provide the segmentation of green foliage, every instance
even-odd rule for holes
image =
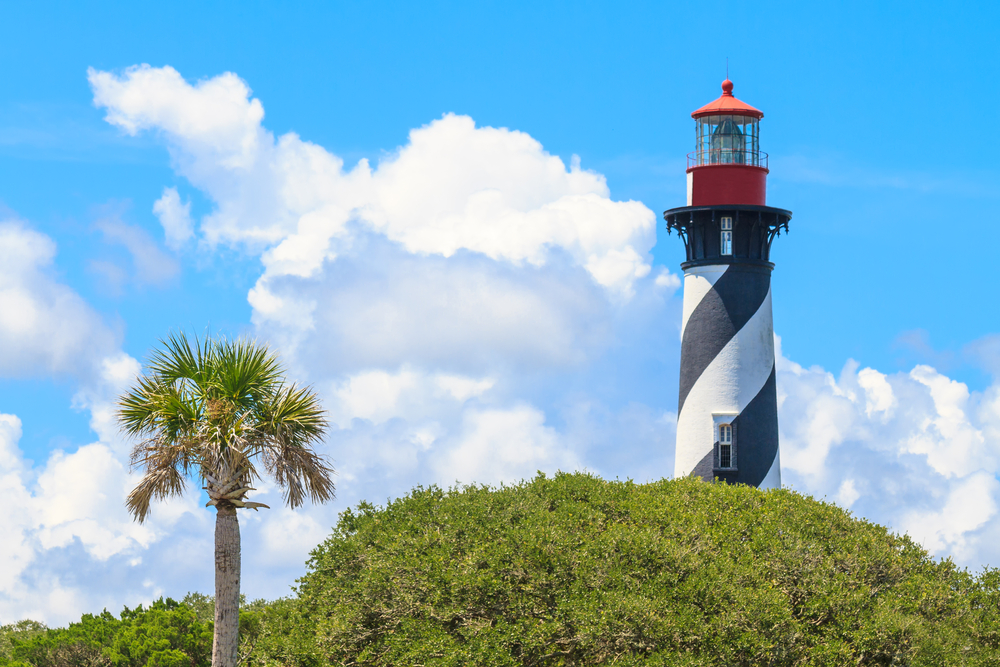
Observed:
[[[206,624],[214,622],[214,597],[195,592],[188,592],[181,601],[182,605],[186,606],[194,612],[199,622]]]
[[[299,605],[296,600],[282,599],[240,612],[241,640],[240,654],[241,664],[251,667],[273,667],[291,665],[306,667],[317,667],[327,664],[317,644],[315,631],[308,619],[303,618]]]
[[[0,626],[0,664],[13,659],[13,641],[23,642],[28,640],[49,630],[44,624],[31,620],[26,619],[11,624]]]
[[[312,444],[322,438],[328,426],[318,397],[312,389],[286,384],[278,357],[265,346],[252,340],[220,338],[190,341],[182,332],[161,341],[162,349],[154,350],[147,364],[148,372],[118,399],[118,422],[125,434],[137,439],[131,456],[133,468],[145,471],[125,503],[140,524],[148,516],[152,502],[183,493],[186,478],[193,474],[206,481],[211,503],[221,507],[258,508],[267,506],[244,500],[253,482],[267,473],[282,490],[286,503],[295,509],[308,497],[321,503],[333,497],[332,468],[312,450]]]
[[[85,614],[80,622],[71,624],[66,629],[50,629],[25,640],[12,639],[12,664],[29,664],[35,667],[47,667],[111,665],[103,653],[104,647],[110,644],[122,622],[104,610],[100,615]]]
[[[240,664],[251,667],[510,665],[601,665],[685,667],[878,665],[1000,667],[1000,570],[987,570],[976,577],[946,561],[934,561],[916,544],[832,506],[786,490],[771,491],[686,480],[653,483],[607,482],[585,474],[562,474],[501,488],[418,489],[381,509],[366,503],[343,513],[334,534],[313,552],[296,598],[240,605]],[[114,615],[89,615],[61,630],[26,621],[0,628],[0,667],[133,667],[209,667],[214,598],[192,592],[179,603],[168,599]]]
[[[134,609],[125,608],[118,619],[107,611],[97,615],[85,614],[78,623],[71,623],[66,629],[48,629],[38,624],[8,633],[10,652],[0,656],[0,665],[29,665],[36,667],[208,667],[211,663],[212,624],[200,621],[194,609],[170,599],[160,598],[147,609],[140,605]]]
[[[842,509],[786,490],[771,491],[686,480],[639,485],[629,482],[607,482],[586,474],[562,474],[503,488],[418,489],[380,509],[366,503],[343,513],[334,534],[313,552],[295,604],[285,601],[267,610],[250,659],[253,664],[319,665],[316,650],[331,664],[372,665],[740,665],[1000,665],[1000,573],[990,569],[977,578],[947,561],[936,561],[908,538],[855,518]]]
[[[211,664],[212,624],[199,621],[196,611],[168,599],[165,603],[162,599],[153,603],[148,610],[143,610],[141,605],[134,610],[124,610],[121,616],[122,625],[111,644],[107,654],[113,667],[193,667]]]

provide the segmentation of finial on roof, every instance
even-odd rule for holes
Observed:
[[[740,115],[751,116],[759,119],[763,118],[763,113],[759,110],[734,97],[733,92],[734,84],[728,77],[722,84],[723,94],[717,99],[693,112],[692,117],[697,119],[705,116],[728,115]]]

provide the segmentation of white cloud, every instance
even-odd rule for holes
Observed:
[[[411,252],[451,255],[463,248],[514,262],[545,263],[548,247],[562,247],[602,285],[626,288],[649,271],[648,263],[638,252],[647,253],[652,244],[655,215],[639,202],[612,202],[604,177],[572,165],[568,171],[562,160],[545,152],[540,143],[526,134],[501,128],[477,128],[470,117],[449,115],[410,133],[410,143],[378,168],[373,177],[376,195],[368,210],[373,223],[391,239],[399,241]]]
[[[858,374],[858,382],[865,394],[865,412],[870,419],[877,414],[885,421],[891,417],[891,412],[897,404],[897,400],[885,375],[870,368],[864,368]]]
[[[616,328],[637,293],[646,304],[663,304],[680,285],[676,276],[661,272],[653,295],[648,252],[655,240],[655,215],[639,202],[613,202],[604,177],[549,154],[528,134],[503,128],[477,127],[471,118],[449,114],[409,133],[408,141],[372,167],[364,160],[347,170],[342,159],[292,133],[276,138],[262,126],[263,108],[243,82],[230,74],[191,85],[172,69],[141,66],[116,74],[90,71],[96,105],[106,108],[108,121],[132,133],[145,129],[159,133],[169,148],[176,171],[215,202],[215,210],[199,222],[205,244],[243,244],[260,253],[265,273],[248,295],[257,331],[280,346],[295,374],[324,389],[336,424],[342,479],[349,484],[373,474],[416,481],[421,471],[440,483],[441,459],[456,460],[491,441],[486,428],[502,416],[532,443],[510,465],[488,470],[490,478],[578,461],[544,423],[544,409],[525,399],[520,378],[582,372],[616,343]],[[209,126],[213,108],[227,127]],[[594,410],[593,420],[607,419],[602,410]],[[579,437],[573,446],[587,447],[589,440]]]
[[[257,290],[264,290],[268,276],[295,275],[308,278],[352,243],[352,221],[378,231],[415,254],[437,254],[448,257],[463,249],[483,254],[495,260],[540,265],[546,262],[551,248],[559,248],[588,270],[599,284],[628,297],[634,281],[649,272],[647,255],[654,241],[655,215],[639,202],[612,202],[604,177],[546,153],[539,142],[523,133],[502,128],[477,128],[469,117],[448,115],[410,133],[409,142],[372,170],[365,160],[345,173],[342,159],[290,133],[276,139],[262,127],[263,109],[242,80],[230,73],[190,85],[172,68],[152,68],[145,65],[126,69],[121,75],[89,70],[95,105],[107,108],[106,120],[132,134],[148,128],[164,135],[178,172],[216,201],[217,210],[201,222],[208,243],[247,243],[260,249],[269,248],[263,257],[267,272]]]
[[[666,291],[672,296],[681,286],[681,281],[679,276],[670,272],[665,268],[661,268],[654,280],[654,283],[657,287]]]
[[[79,539],[90,556],[102,561],[132,547],[134,543],[141,547],[146,546],[153,540],[150,527],[137,525],[126,512],[123,501],[131,485],[126,469],[109,448],[99,443],[83,446],[71,455],[58,450],[52,454],[37,480],[39,537],[42,548],[47,549],[68,545],[73,539]]]
[[[969,390],[965,384],[949,379],[928,366],[917,365],[909,374],[909,378],[926,387],[935,408],[932,412],[915,417],[919,423],[907,442],[907,450],[913,453],[925,455],[932,468],[937,472],[949,477],[964,476],[986,467],[996,472],[997,466],[997,455],[1000,443],[992,443],[988,446],[980,429],[971,422]]]
[[[67,374],[85,377],[94,363],[117,349],[117,336],[94,310],[73,290],[55,280],[51,268],[57,248],[50,238],[16,221],[0,222],[0,375],[9,377]]]
[[[853,503],[861,496],[856,487],[853,479],[847,479],[842,482],[836,494],[835,499],[838,504],[845,508],[850,508]]]
[[[259,126],[264,114],[260,101],[247,99],[250,93],[245,83],[234,74],[228,73],[189,86],[172,67],[154,68],[146,65],[127,69],[124,78],[89,68],[88,77],[95,94],[95,106],[107,108],[106,120],[133,135],[144,129],[158,129],[185,143],[184,148],[210,155],[210,159],[233,169],[246,168],[253,163],[258,146]]]
[[[352,375],[339,382],[331,394],[332,420],[337,423],[349,424],[352,419],[363,419],[378,423],[394,418],[421,419],[431,419],[442,402],[453,409],[471,398],[481,396],[496,383],[493,378],[476,378],[444,373],[422,373],[410,367],[405,367],[395,373],[379,370],[366,371]]]
[[[436,461],[437,477],[465,483],[485,483],[496,484],[503,481],[514,481],[531,477],[537,470],[576,470],[582,467],[575,453],[562,443],[557,431],[545,424],[545,414],[529,405],[518,405],[505,409],[470,410],[465,413],[463,427],[457,443]]]
[[[90,426],[104,444],[108,444],[121,454],[128,445],[120,436],[115,415],[116,407],[113,400],[123,391],[140,375],[141,369],[139,362],[123,351],[102,358],[91,376],[82,384],[74,395],[72,404],[74,408],[87,410],[91,413]]]
[[[898,524],[900,528],[933,552],[951,555],[960,561],[976,560],[983,548],[991,545],[969,543],[977,537],[975,533],[997,514],[997,500],[1000,496],[1000,484],[994,474],[979,471],[951,486],[947,494],[940,502],[940,509],[927,511],[914,511],[904,515]]]
[[[265,564],[287,567],[291,563],[299,564],[304,561],[303,556],[329,536],[329,526],[323,525],[308,512],[290,510],[274,503],[273,510],[263,510],[264,514],[259,534],[262,539],[259,541],[263,549],[261,561]]]
[[[169,533],[177,533],[175,526],[180,517],[195,510],[192,499],[179,499],[158,507],[146,525],[136,524],[125,509],[124,498],[134,482],[114,451],[100,442],[83,446],[73,452],[54,451],[43,464],[33,469],[24,459],[18,447],[22,426],[17,416],[0,414],[0,504],[5,509],[0,518],[0,531],[5,537],[0,543],[0,624],[27,617],[50,622],[66,622],[86,611],[95,611],[95,599],[112,599],[112,606],[149,598],[147,593],[124,584],[135,577],[134,569],[143,561],[135,557]],[[104,589],[110,577],[118,582],[118,590]],[[93,581],[76,573],[95,572]],[[120,569],[129,561],[131,572]]]
[[[86,611],[149,599],[148,590],[131,585],[136,568],[126,565],[169,532],[176,536],[179,517],[192,509],[189,499],[157,508],[147,526],[138,526],[124,508],[124,499],[133,482],[123,461],[127,445],[119,436],[114,420],[114,398],[139,372],[139,363],[118,348],[118,336],[74,290],[58,281],[53,263],[57,248],[51,239],[18,221],[0,222],[0,377],[69,378],[75,382],[74,408],[88,410],[98,441],[69,449],[35,454],[36,464],[26,460],[19,447],[22,425],[15,415],[0,414],[0,504],[5,509],[0,519],[0,623],[30,617],[51,622],[65,622]],[[111,225],[111,233],[123,233],[122,243],[134,241],[129,230]],[[46,406],[55,412],[60,406]]]
[[[23,483],[25,466],[17,446],[22,434],[20,421],[15,415],[0,415],[0,496],[4,509],[0,516],[0,531],[5,537],[0,543],[0,590],[9,590],[15,583],[19,574],[29,565],[33,558],[33,551],[27,542],[26,535],[31,526],[32,499]]]
[[[311,382],[323,393],[335,426],[328,451],[338,466],[340,503],[399,495],[418,483],[515,481],[541,470],[576,469],[589,461],[606,472],[653,480],[668,472],[675,418],[630,399],[638,393],[623,368],[638,370],[631,347],[659,356],[660,331],[676,325],[667,314],[680,279],[666,271],[650,276],[649,252],[655,240],[655,215],[641,203],[612,201],[605,178],[547,153],[534,137],[504,128],[477,127],[469,117],[448,115],[410,132],[408,141],[372,167],[366,160],[346,170],[342,159],[291,134],[276,138],[262,126],[263,110],[242,81],[230,74],[190,85],[176,71],[142,66],[117,75],[90,71],[96,105],[106,108],[109,121],[130,133],[151,129],[166,141],[176,171],[214,202],[215,210],[198,223],[204,245],[239,244],[261,254],[263,275],[249,295],[256,330],[280,348],[296,377]],[[282,539],[278,512],[250,518],[247,533]],[[319,526],[332,524],[333,508],[304,508]],[[302,544],[282,555],[290,564]],[[212,125],[214,109],[226,127]],[[265,503],[275,490],[260,492]]]
[[[190,214],[191,202],[182,203],[177,188],[164,188],[162,196],[153,204],[153,211],[159,220],[164,230],[165,238],[168,247],[177,250],[194,236],[194,224]]]
[[[811,494],[828,497],[870,519],[908,533],[938,555],[952,555],[962,564],[1000,563],[1000,551],[988,533],[1000,503],[1000,439],[996,438],[1000,415],[1000,384],[994,384],[981,394],[971,393],[966,385],[949,378],[927,366],[918,365],[909,372],[884,374],[849,361],[838,378],[821,368],[806,369],[782,356],[779,346],[778,379],[783,481]]]
[[[256,289],[250,293],[254,324],[268,337],[279,342],[291,359],[301,359],[301,372],[314,381],[336,374],[375,368],[393,372],[405,364],[474,376],[489,375],[497,367],[531,369],[576,367],[610,344],[613,312],[606,298],[581,269],[551,264],[545,267],[515,267],[465,252],[450,259],[438,257],[416,257],[376,237],[367,239],[364,253],[342,257],[311,279],[288,276],[273,280],[265,293]],[[273,295],[282,306],[275,310],[268,309]]]

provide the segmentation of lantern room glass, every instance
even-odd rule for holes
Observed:
[[[726,164],[734,164],[756,166],[761,166],[761,157],[759,143],[759,119],[753,116],[725,114],[705,116],[696,119],[696,142],[695,165]]]

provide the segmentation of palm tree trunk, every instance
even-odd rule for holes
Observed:
[[[240,531],[235,507],[228,503],[220,503],[217,507],[217,513],[215,537],[215,618],[212,660],[212,667],[236,667],[238,659],[239,633],[239,607],[241,560]]]

